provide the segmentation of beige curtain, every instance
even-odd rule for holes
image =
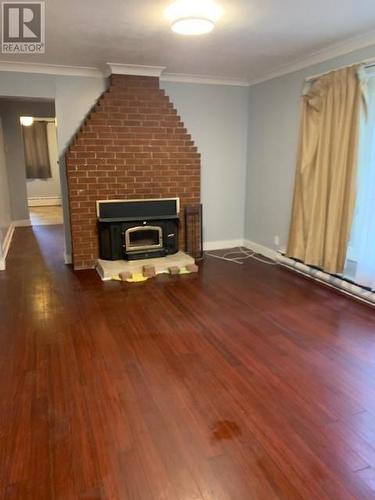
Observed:
[[[30,126],[22,126],[23,131],[24,147],[26,170],[26,175],[27,179],[47,179],[51,177],[51,168],[50,164],[47,131],[47,122],[36,121]]]
[[[355,201],[356,181],[357,147],[359,131],[359,118],[362,94],[357,65],[326,74],[313,81],[305,92],[302,103],[302,117],[291,224],[287,254],[308,264],[320,267],[331,273],[342,273],[349,238]]]

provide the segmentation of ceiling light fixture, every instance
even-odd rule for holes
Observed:
[[[24,126],[30,126],[32,125],[34,121],[33,117],[25,116],[21,116],[20,119],[20,123]]]
[[[165,10],[165,14],[171,23],[171,30],[179,34],[194,36],[209,33],[214,29],[216,21],[223,15],[223,9],[212,0],[177,0]]]

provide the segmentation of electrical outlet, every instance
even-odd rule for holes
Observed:
[[[280,242],[280,239],[278,235],[275,235],[274,238],[274,244],[277,246],[279,246]]]

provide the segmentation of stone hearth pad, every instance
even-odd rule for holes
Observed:
[[[168,255],[164,257],[136,260],[131,261],[121,260],[112,261],[106,260],[98,259],[96,266],[97,271],[102,280],[111,280],[114,276],[118,276],[122,272],[130,272],[131,274],[142,273],[143,269],[143,266],[155,266],[156,275],[165,272],[169,273],[169,267],[175,267],[184,268],[187,266],[195,263],[194,259],[190,256],[180,250],[177,254]]]

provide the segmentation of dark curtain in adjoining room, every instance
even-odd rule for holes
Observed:
[[[23,126],[24,151],[25,155],[26,175],[27,179],[46,179],[51,178],[51,167],[50,163],[47,133],[47,122],[39,121],[35,121],[31,126]]]

